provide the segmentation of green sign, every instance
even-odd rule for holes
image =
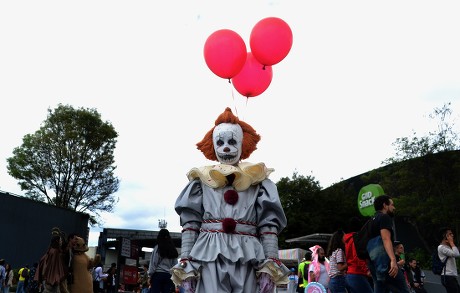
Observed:
[[[375,210],[373,205],[374,201],[374,199],[380,195],[383,195],[384,193],[383,189],[380,185],[376,184],[370,184],[361,188],[358,195],[358,208],[360,212],[363,216],[371,216],[375,214]]]

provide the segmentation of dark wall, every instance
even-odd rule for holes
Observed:
[[[0,259],[5,259],[5,262],[11,264],[13,268],[18,268],[28,264],[32,266],[34,262],[38,262],[40,258],[46,251],[49,245],[51,236],[51,228],[58,227],[67,234],[75,233],[81,236],[87,241],[89,232],[88,228],[89,214],[75,212],[67,209],[57,207],[0,191]]]

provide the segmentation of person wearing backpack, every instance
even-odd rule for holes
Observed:
[[[366,260],[359,258],[357,254],[353,236],[360,228],[362,224],[358,218],[354,217],[349,220],[347,229],[347,233],[343,235],[343,240],[345,244],[345,253],[347,265],[347,273],[345,276],[347,287],[348,292],[353,293],[373,293],[370,280],[371,280],[371,275],[369,270],[367,264]]]
[[[299,280],[299,285],[298,292],[300,293],[304,293],[306,288],[308,284],[308,273],[309,275],[308,268],[311,261],[312,252],[308,250],[305,254],[303,261],[299,264],[298,272]]]
[[[369,240],[367,244],[367,249],[369,256],[368,266],[372,275],[374,286],[374,293],[384,293],[390,291],[393,293],[410,293],[403,271],[399,269],[393,247],[394,238],[393,227],[394,225],[393,220],[395,208],[392,198],[388,195],[380,195],[374,199],[374,206],[376,213],[371,225],[370,230]]]
[[[28,279],[29,273],[29,265],[25,265],[25,267],[21,268],[18,272],[19,277],[18,280],[17,286],[16,293],[26,293],[26,288],[25,284]]]
[[[457,269],[455,257],[456,258],[460,257],[460,253],[457,247],[454,242],[454,234],[450,228],[442,228],[440,232],[441,236],[441,241],[438,247],[438,255],[441,261],[446,261],[446,265],[441,273],[441,281],[442,285],[446,288],[447,293],[460,293],[460,287],[457,278]]]

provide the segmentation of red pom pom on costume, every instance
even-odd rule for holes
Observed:
[[[232,205],[236,204],[239,198],[239,196],[237,192],[235,190],[231,189],[232,190],[227,190],[224,194],[224,198],[225,202],[231,205]]]
[[[222,225],[223,231],[226,233],[233,233],[235,231],[236,225],[237,224],[235,220],[231,218],[225,218],[224,220],[223,218]]]

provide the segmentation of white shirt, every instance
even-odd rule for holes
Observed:
[[[447,255],[448,259],[446,265],[445,271],[443,270],[441,274],[443,275],[452,276],[458,276],[457,269],[455,258],[456,258],[460,257],[460,253],[457,247],[455,246],[452,248],[446,245],[442,244],[438,246],[438,255],[442,262],[443,261],[444,261]]]

